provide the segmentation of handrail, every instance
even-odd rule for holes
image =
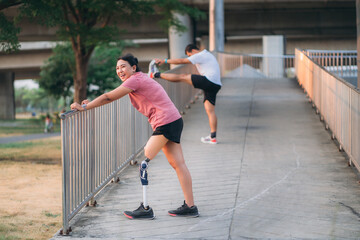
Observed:
[[[292,77],[294,74],[294,55],[273,55],[251,54],[239,54],[222,52],[218,52],[217,57],[221,70],[221,77],[254,77],[273,78]]]
[[[357,50],[303,50],[304,53],[312,59],[318,64],[326,68],[327,71],[334,73],[339,76],[343,78],[356,78],[358,69],[357,64]]]
[[[61,136],[62,156],[63,178],[63,193],[62,197],[63,213],[63,228],[60,234],[67,235],[71,230],[69,224],[70,220],[87,204],[96,204],[95,197],[111,180],[117,180],[119,172],[123,170],[142,151],[145,144],[152,132],[152,130],[146,118],[133,108],[128,97],[125,97],[111,103],[86,111],[69,111],[61,115]],[[184,112],[184,110],[193,99],[197,91],[191,86],[184,83],[171,83],[160,79],[159,82],[163,87],[180,112]],[[175,73],[197,73],[195,66],[188,64],[169,71]]]
[[[320,117],[325,123],[326,128],[331,130],[333,139],[337,139],[340,150],[344,150],[349,157],[349,164],[353,163],[360,172],[360,91],[353,86],[342,79],[326,70],[326,68],[320,65],[310,57],[303,51],[296,49],[295,54],[295,63],[296,75],[299,83],[304,89],[320,115]]]

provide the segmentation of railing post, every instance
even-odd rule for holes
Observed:
[[[118,135],[118,125],[116,121],[117,117],[117,112],[118,108],[117,104],[113,104],[113,120],[112,118],[113,124],[113,129],[114,127],[113,136],[113,145],[112,143],[113,149],[112,148],[114,161],[113,165],[113,169],[110,171],[113,172],[117,169],[118,166],[117,163],[118,163],[117,158],[117,154],[118,138],[117,133]],[[115,174],[113,180],[115,182],[117,182],[118,178],[117,174],[116,176]]]
[[[341,51],[341,58],[340,56],[341,62],[340,61],[341,70],[341,76],[343,76],[343,54]]]
[[[68,207],[67,205],[68,203],[67,199],[68,195],[67,180],[68,166],[67,168],[68,160],[66,154],[68,150],[66,146],[65,136],[66,137],[67,136],[65,132],[66,128],[66,124],[64,119],[61,119],[61,137],[62,157],[62,208],[62,213],[63,227],[61,231],[60,230],[60,234],[64,235],[68,235],[69,234],[69,230],[68,211]]]
[[[133,156],[133,158],[130,163],[131,163],[132,165],[137,163],[135,161],[136,149],[136,145],[135,147],[136,141],[136,129],[135,131],[136,125],[135,110],[134,108],[130,108],[131,120],[131,152]]]
[[[89,171],[90,175],[89,178],[90,185],[90,189],[94,189],[96,185],[95,166],[95,122],[96,114],[94,109],[90,114],[90,124],[91,128],[90,133],[90,156]],[[93,196],[90,200],[89,205],[93,206],[96,205],[96,202]]]

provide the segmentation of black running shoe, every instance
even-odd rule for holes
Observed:
[[[195,205],[191,207],[188,206],[184,200],[184,204],[180,207],[175,210],[172,210],[168,211],[168,214],[172,216],[190,217],[198,217],[199,215],[197,207]]]
[[[126,211],[125,210],[124,215],[130,219],[154,219],[155,217],[155,216],[151,207],[148,206],[148,209],[145,209],[143,205],[143,203],[141,203],[141,204],[136,210],[132,211]]]

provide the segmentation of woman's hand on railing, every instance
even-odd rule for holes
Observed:
[[[71,104],[70,107],[72,110],[85,111],[86,110],[83,106],[76,102],[75,102]],[[83,102],[86,101],[85,99]]]
[[[81,105],[86,104],[87,104],[91,101],[87,99],[85,101],[84,99],[81,103]]]

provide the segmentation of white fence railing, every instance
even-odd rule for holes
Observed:
[[[347,51],[343,50],[339,51],[333,50],[305,50],[304,53],[311,58],[315,62],[319,65],[324,67],[328,71],[337,75],[342,78],[347,78],[351,77],[356,78],[357,76],[357,50],[349,50]]]
[[[360,92],[352,85],[340,78],[329,72],[308,56],[304,50],[304,52],[296,49],[295,55],[296,75],[299,83],[304,89],[313,103],[316,107],[317,111],[325,122],[326,128],[329,128],[332,132],[332,138],[336,138],[340,146],[348,155],[350,160],[350,164],[353,163],[360,172]]]
[[[238,77],[257,78],[261,77],[268,78],[294,77],[294,55],[270,56],[263,55],[259,54],[242,54],[222,53],[217,53],[217,58],[220,65],[222,77]]]
[[[97,203],[94,198],[111,180],[117,180],[119,172],[142,151],[145,144],[152,133],[150,126],[146,118],[133,108],[128,97],[124,98],[91,110],[81,112],[71,111],[64,114],[61,117],[62,159],[63,171],[63,194],[62,198],[63,212],[63,228],[60,234],[67,235],[71,230],[69,222],[85,205]],[[160,79],[159,81],[166,91],[173,102],[180,112],[183,112],[185,107],[192,101],[197,91],[191,86],[184,83],[171,83]],[[176,73],[198,73],[193,65],[185,65],[169,71]]]

